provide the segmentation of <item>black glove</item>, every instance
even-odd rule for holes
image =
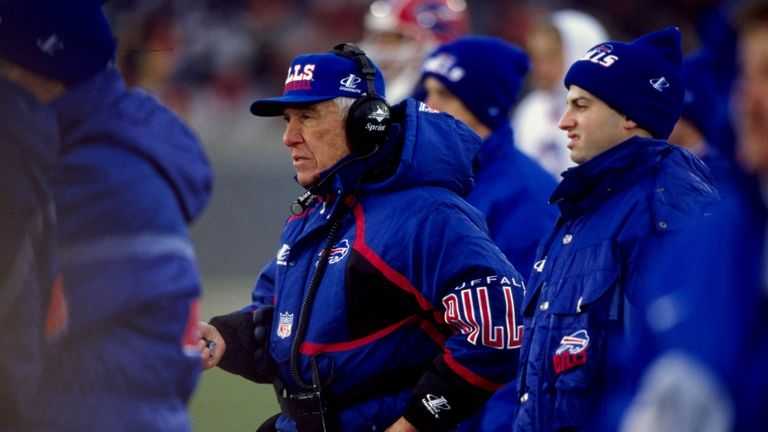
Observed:
[[[257,373],[266,381],[256,381],[259,382],[272,383],[278,377],[278,370],[277,365],[273,358],[269,353],[269,342],[274,314],[274,306],[270,305],[259,307],[253,314],[253,322],[254,326],[253,333],[253,338],[255,342],[255,348],[253,354],[253,358],[257,368]]]
[[[218,329],[226,344],[226,350],[218,366],[231,373],[238,374],[249,380],[259,383],[272,383],[277,377],[277,366],[267,349],[274,308],[272,305],[259,307],[255,313],[237,312],[212,318],[209,323]]]

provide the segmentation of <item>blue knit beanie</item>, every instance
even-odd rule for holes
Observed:
[[[599,98],[616,111],[624,115],[652,134],[654,138],[667,139],[681,113],[684,91],[681,75],[682,52],[680,31],[674,27],[667,28],[649,33],[629,43],[611,41],[600,44],[594,47],[572,65],[565,76],[564,83],[566,88],[575,85],[584,89]]]
[[[685,91],[681,117],[688,120],[703,134],[708,137],[712,129],[717,122],[717,115],[721,112],[718,96],[714,74],[715,66],[712,58],[703,51],[687,56],[682,65],[682,73]]]
[[[467,36],[442,45],[429,55],[422,65],[422,80],[429,75],[435,77],[452,93],[485,125],[494,130],[508,122],[508,116],[516,101],[525,76],[529,69],[528,57],[523,50],[497,37],[477,36]]]
[[[108,67],[114,61],[116,42],[106,17],[100,7],[105,0],[80,0],[76,1],[54,0],[0,0],[0,57],[24,67],[43,76],[73,85]]]

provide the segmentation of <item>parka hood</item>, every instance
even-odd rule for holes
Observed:
[[[51,105],[58,113],[63,139],[61,152],[65,153],[77,146],[104,143],[119,147],[139,155],[150,162],[172,187],[188,223],[194,220],[202,211],[210,196],[212,184],[209,164],[202,145],[195,135],[177,118],[152,96],[138,89],[132,89],[133,97],[126,96],[124,83],[116,69],[112,68],[94,76],[84,83],[73,88],[61,97],[53,101]],[[112,105],[110,110],[91,109],[86,112],[77,108],[81,105],[92,107]]]

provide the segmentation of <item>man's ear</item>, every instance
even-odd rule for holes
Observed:
[[[624,117],[623,127],[627,130],[629,130],[634,129],[639,127],[637,123],[625,116]]]
[[[651,138],[653,137],[650,132],[640,126],[632,120],[624,116],[623,127],[624,129],[634,135],[637,135],[642,137]]]

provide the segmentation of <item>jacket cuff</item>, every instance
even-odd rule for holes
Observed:
[[[209,323],[217,329],[226,343],[226,349],[223,356],[218,365],[220,367],[225,370],[248,378],[253,367],[253,353],[256,347],[253,338],[253,333],[254,325],[251,313],[239,311],[225,315],[217,316],[211,319]]]
[[[454,372],[440,359],[436,361],[422,377],[412,392],[412,397],[405,410],[403,416],[419,430],[424,432],[444,430],[454,426],[474,413],[491,397],[493,393],[475,386],[464,380]]]

